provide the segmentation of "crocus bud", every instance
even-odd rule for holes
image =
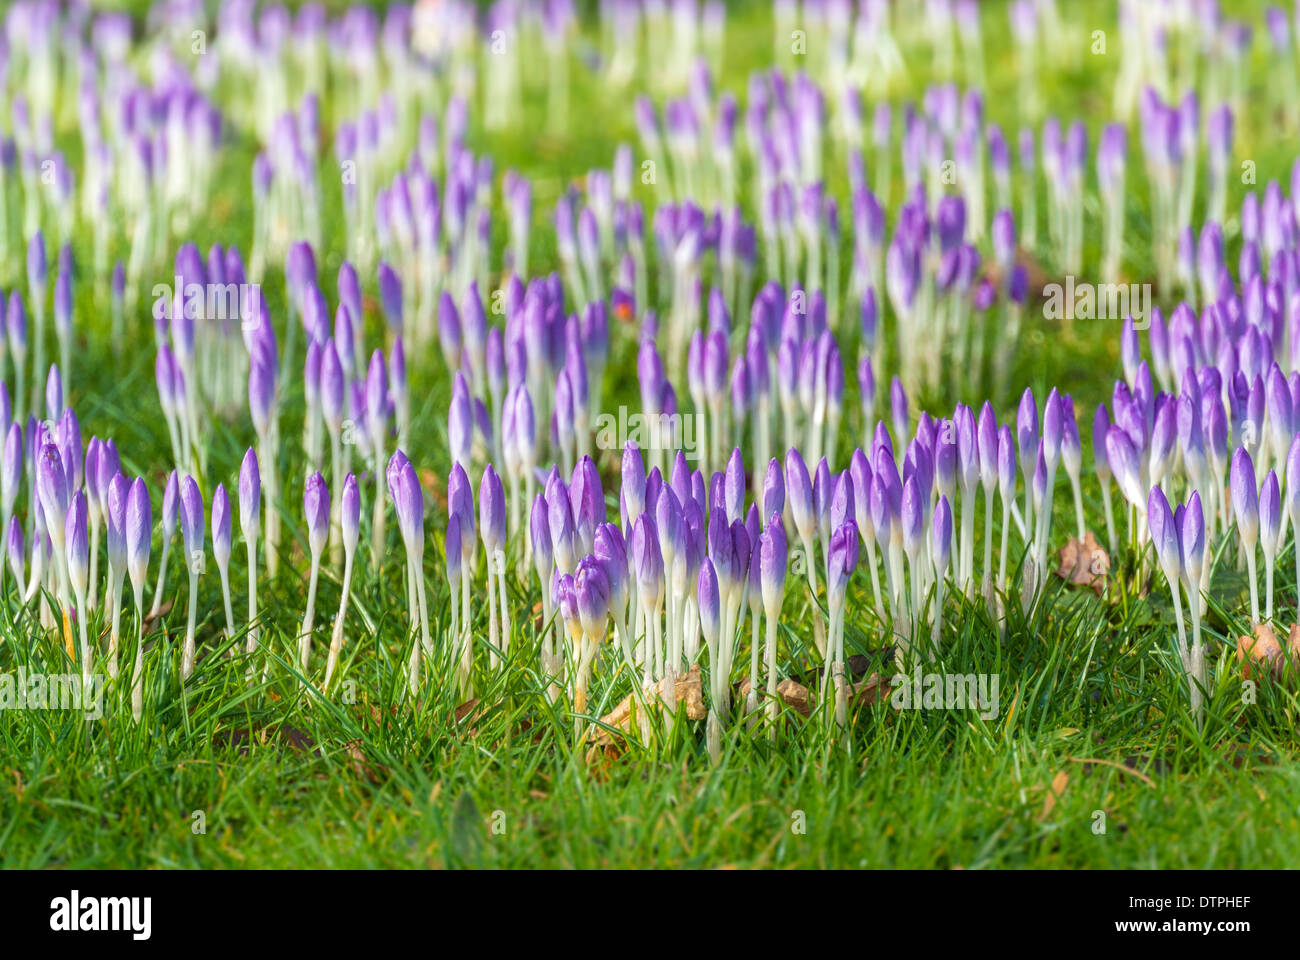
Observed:
[[[1094,419],[1093,430],[1094,464],[1097,475],[1104,485],[1108,483],[1112,472],[1109,463],[1106,448],[1106,437],[1110,427],[1110,420],[1104,403],[1098,405]]]
[[[321,354],[319,377],[319,394],[321,410],[324,421],[331,432],[337,434],[341,429],[346,407],[345,373],[333,338],[327,340]]]
[[[36,486],[42,509],[56,547],[62,547],[69,500],[69,495],[66,471],[57,446],[48,440],[39,451],[36,467]]]
[[[470,463],[473,437],[473,417],[471,396],[464,374],[458,371],[453,381],[448,417],[448,445],[453,462],[465,465]]]
[[[779,616],[784,595],[787,561],[787,545],[783,526],[779,513],[773,513],[769,518],[765,530],[760,538],[759,557],[762,595],[766,615],[774,620]]]
[[[131,484],[127,498],[125,533],[127,561],[127,568],[134,590],[138,593],[144,589],[148,567],[152,529],[152,513],[148,491],[143,478],[137,477]]]
[[[1036,402],[1031,389],[1026,387],[1020,400],[1017,416],[1017,436],[1019,457],[1025,476],[1026,484],[1029,484],[1038,445],[1038,418]]]
[[[129,485],[125,475],[119,473],[111,480],[105,501],[106,539],[107,552],[111,569],[119,574],[124,573],[126,568],[126,510]]]
[[[762,496],[761,513],[762,517],[770,517],[774,514],[781,515],[785,506],[785,480],[778,459],[772,458],[769,462],[765,476]]]
[[[634,524],[630,545],[633,564],[641,600],[647,609],[653,609],[662,597],[664,585],[664,570],[657,529],[648,514],[642,514]]]
[[[666,575],[672,570],[678,553],[685,549],[685,533],[683,512],[680,501],[675,491],[670,486],[663,489],[657,501],[654,517]],[[725,519],[720,509],[716,511],[720,520],[725,523]]]
[[[0,502],[3,506],[4,515],[11,515],[22,481],[24,458],[22,431],[17,422],[9,425],[2,455],[0,459]]]
[[[562,574],[557,571],[552,587],[553,601],[571,634],[576,634],[579,629],[579,614],[573,576],[569,574]]]
[[[173,470],[169,475],[164,490],[162,509],[161,525],[164,543],[170,542],[174,535],[177,525],[180,501],[180,477],[177,471]]]
[[[603,523],[597,529],[594,539],[593,555],[601,562],[610,586],[610,596],[614,611],[620,612],[626,607],[628,582],[628,562],[626,542],[620,529],[612,523]]]
[[[1238,447],[1233,455],[1230,470],[1230,497],[1237,523],[1239,533],[1247,550],[1253,550],[1259,532],[1259,515],[1258,492],[1252,458],[1244,447]]]
[[[260,497],[260,474],[257,455],[251,446],[246,452],[241,464],[238,488],[241,530],[247,542],[255,543],[258,537]]]
[[[304,490],[304,515],[307,527],[309,547],[314,559],[319,557],[328,540],[330,516],[330,492],[320,472],[315,472],[307,479]]]
[[[734,448],[728,461],[725,473],[724,487],[728,518],[733,522],[742,518],[744,505],[746,484],[744,462],[739,448]]]
[[[1072,398],[1064,396],[1061,403],[1062,425],[1060,452],[1061,461],[1070,477],[1077,479],[1081,471],[1082,459],[1082,451],[1081,440],[1075,418]]]
[[[605,505],[598,472],[591,458],[585,455],[575,466],[570,487],[571,507],[573,511],[576,548],[581,553],[591,553],[596,527],[605,521]]]
[[[610,584],[602,566],[595,556],[587,555],[580,561],[574,577],[574,586],[580,623],[586,636],[594,640],[600,640],[604,635],[610,607]]]
[[[85,480],[84,486],[87,493],[89,517],[92,528],[97,522],[97,518],[103,514],[102,506],[104,499],[100,488],[99,477],[100,454],[103,442],[97,437],[92,437],[87,446],[84,462]]]
[[[621,482],[621,502],[626,514],[624,518],[625,525],[636,519],[645,509],[646,481],[644,466],[640,451],[636,444],[630,441],[625,446],[622,459]]]
[[[957,471],[959,483],[965,498],[972,498],[980,477],[979,449],[977,443],[977,430],[973,414],[967,406],[959,404],[954,414],[957,445]]]
[[[1258,508],[1261,545],[1266,557],[1275,557],[1278,551],[1281,532],[1281,518],[1280,485],[1275,471],[1270,469],[1260,490]]]
[[[1180,543],[1182,550],[1182,565],[1188,584],[1192,585],[1193,593],[1197,590],[1202,573],[1205,556],[1205,527],[1202,502],[1198,491],[1193,491],[1188,501],[1187,506],[1182,518]]]
[[[83,597],[88,586],[89,566],[89,554],[87,504],[84,492],[79,490],[71,499],[65,521],[64,538],[69,576],[74,593],[78,598]]]
[[[451,586],[454,600],[456,588],[460,585],[461,581],[463,560],[460,527],[459,520],[455,514],[449,515],[444,541],[444,553],[448,579]]]
[[[716,644],[720,629],[720,590],[714,566],[710,559],[706,558],[701,563],[698,577],[697,592],[700,623],[706,642],[711,648]]]
[[[981,482],[986,496],[991,495],[997,483],[998,425],[991,405],[987,400],[981,408],[976,431],[977,447]]]
[[[214,557],[220,570],[227,570],[231,549],[231,512],[229,498],[224,485],[219,483],[214,492],[212,504],[211,527]]]
[[[1179,533],[1175,525],[1173,514],[1164,493],[1159,486],[1153,486],[1150,492],[1147,503],[1147,518],[1153,546],[1162,569],[1168,579],[1176,584],[1181,574],[1181,555],[1178,539]]]
[[[931,529],[932,537],[932,546],[931,551],[936,577],[942,579],[948,568],[953,534],[953,519],[951,507],[946,496],[940,495],[933,512]]]
[[[515,396],[514,411],[514,426],[517,455],[522,469],[531,471],[538,462],[538,434],[535,417],[535,410],[530,392],[526,384],[521,384]]]
[[[63,393],[61,377],[57,365],[52,364],[48,371],[45,394],[46,408],[46,416],[49,421],[56,422],[63,416]]]
[[[340,513],[341,530],[346,556],[354,555],[359,535],[360,511],[360,489],[356,476],[350,472],[345,478],[343,488]]]
[[[909,434],[909,407],[907,394],[900,379],[896,376],[891,379],[890,391],[891,411],[894,434],[900,438],[900,444]]]
[[[275,367],[262,353],[257,352],[250,359],[248,388],[250,416],[259,437],[265,436],[269,431],[271,414],[275,393]]]
[[[538,576],[544,585],[549,580],[553,561],[552,544],[549,523],[549,508],[545,495],[540,493],[534,496],[530,516],[530,534],[534,564]]]
[[[502,482],[492,465],[488,464],[481,479],[479,497],[480,534],[486,551],[491,556],[504,549],[506,537],[506,524],[504,491]]]
[[[909,557],[915,557],[919,551],[922,543],[924,505],[914,477],[909,477],[903,486],[901,509],[902,531],[904,549]]]
[[[444,358],[449,370],[456,371],[460,369],[463,341],[459,314],[453,295],[445,289],[440,296],[438,311],[439,339]]]
[[[1031,488],[1031,495],[1035,510],[1040,515],[1045,506],[1045,501],[1048,484],[1048,470],[1044,454],[1044,443],[1040,440],[1035,457]]]
[[[794,525],[803,539],[811,540],[816,530],[816,517],[814,511],[811,480],[802,457],[797,449],[791,448],[786,455],[786,488]]]
[[[1016,482],[1016,457],[1014,443],[1009,425],[1003,425],[998,431],[997,456],[997,473],[999,494],[1008,505],[1015,496]]]
[[[859,545],[858,534],[853,521],[846,521],[831,534],[828,550],[828,594],[841,602],[849,580],[857,565]],[[918,521],[918,536],[920,524]]]
[[[397,334],[401,334],[403,327],[401,282],[395,271],[385,262],[381,261],[378,265],[378,284],[382,309],[389,327]]]
[[[571,572],[576,562],[577,556],[574,549],[573,515],[569,496],[562,483],[557,480],[554,491],[548,486],[547,494],[549,535],[557,568],[563,573]]]
[[[187,563],[192,574],[199,573],[194,564],[203,551],[205,542],[204,523],[204,506],[197,484],[191,476],[187,475],[180,481],[180,517],[182,536],[186,551]]]
[[[422,555],[424,534],[424,504],[423,491],[414,467],[407,461],[397,471],[391,489],[400,530],[407,552],[416,557]],[[326,494],[326,518],[328,518],[328,492]],[[462,527],[462,536],[467,532]]]
[[[17,584],[25,581],[24,567],[25,546],[21,521],[15,516],[11,518],[6,537],[6,548],[10,569]]]
[[[9,350],[20,363],[26,358],[28,342],[26,316],[22,296],[19,291],[13,291],[9,298],[5,315],[5,329]]]
[[[48,268],[45,243],[42,230],[37,229],[29,241],[27,253],[27,268],[29,284],[34,296],[37,294],[44,295],[43,289],[46,285]]]
[[[1050,471],[1054,469],[1060,458],[1062,441],[1064,432],[1064,415],[1061,396],[1054,386],[1049,394],[1044,407],[1043,430],[1042,437],[1044,458]]]
[[[1107,460],[1118,484],[1121,492],[1129,503],[1140,510],[1144,507],[1145,501],[1142,490],[1141,472],[1136,451],[1129,436],[1123,428],[1117,425],[1111,427],[1107,432],[1105,442]]]
[[[388,390],[387,369],[382,352],[377,349],[371,355],[365,386],[365,407],[367,432],[376,450],[383,450],[385,435],[388,424]]]

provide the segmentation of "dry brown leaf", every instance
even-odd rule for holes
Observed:
[[[866,678],[850,684],[847,699],[849,709],[862,705],[869,705],[887,698],[890,687],[877,672]],[[784,704],[806,719],[811,715],[815,701],[814,694],[807,686],[792,679],[788,678],[777,684],[777,694]],[[749,678],[745,678],[738,687],[737,700],[742,701],[747,699],[749,691]]]
[[[360,739],[353,739],[346,744],[346,749],[352,770],[356,775],[365,779],[374,785],[379,785],[383,778],[380,774],[387,775],[388,771],[383,765],[371,763],[367,761]]]
[[[281,724],[277,726],[257,728],[251,732],[246,728],[238,728],[221,730],[214,734],[212,741],[216,747],[234,747],[241,756],[247,756],[249,751],[249,743],[254,741],[263,746],[270,744],[274,738],[281,750],[319,757],[320,753],[311,737],[304,731],[288,724]]]
[[[792,679],[788,678],[779,682],[776,689],[777,695],[784,704],[803,717],[810,717],[812,706],[812,695],[808,687]],[[750,679],[745,677],[737,687],[736,701],[743,702],[747,700],[750,688]]]
[[[477,724],[484,716],[486,709],[479,698],[474,698],[457,706],[454,711],[453,718],[456,726],[467,730],[469,736],[474,738],[477,734]]]
[[[1282,648],[1271,626],[1265,623],[1255,624],[1253,634],[1240,636],[1237,643],[1237,655],[1245,679],[1263,679],[1270,676],[1275,678],[1280,677],[1284,659]]]
[[[1041,822],[1046,820],[1063,794],[1069,782],[1069,774],[1063,769],[1057,772],[1047,790],[1043,807],[1038,818]]]
[[[891,689],[887,681],[880,676],[880,674],[875,673],[865,680],[854,683],[850,688],[849,705],[850,709],[857,705],[868,705],[885,701],[888,697]]]
[[[436,472],[428,468],[421,468],[418,472],[419,479],[427,497],[438,507],[441,515],[446,515],[448,507],[445,484]]]
[[[151,611],[145,615],[144,622],[145,633],[150,631],[155,623],[168,614],[172,609],[174,605],[174,601],[170,601],[159,605],[157,612]]]
[[[601,726],[593,728],[595,735],[587,754],[589,764],[603,756],[607,759],[615,759],[618,755],[615,736],[607,727],[626,733],[630,732],[635,722],[634,714],[635,700],[630,694],[611,711],[601,718]],[[708,715],[703,699],[700,669],[698,665],[693,665],[686,675],[677,678],[674,687],[677,708],[684,711],[689,720],[702,720]],[[664,696],[667,689],[667,678],[658,682],[645,696],[647,708],[660,710],[666,707]]]
[[[477,697],[461,704],[454,709],[454,720],[458,724],[468,716],[479,713],[477,709],[481,701]]]
[[[1108,553],[1100,545],[1091,531],[1086,531],[1084,539],[1072,538],[1058,551],[1059,566],[1055,574],[1073,585],[1090,587],[1100,595],[1104,590],[1110,566]]]

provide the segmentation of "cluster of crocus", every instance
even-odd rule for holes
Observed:
[[[89,683],[97,653],[91,644],[88,621],[103,580],[103,605],[110,623],[105,660],[110,678],[119,677],[122,588],[128,573],[132,582],[139,631],[143,631],[143,591],[150,549],[149,535],[151,512],[143,479],[124,476],[113,441],[93,437],[83,452],[79,423],[71,407],[64,408],[57,386],[47,396],[48,411],[58,422],[52,431],[46,422],[30,417],[25,432],[17,421],[7,422],[2,460],[5,548],[15,591],[40,625],[47,627],[60,622],[66,651]],[[105,528],[106,571],[99,576],[100,524]],[[16,506],[25,487],[28,525],[26,536]],[[58,602],[57,618],[40,596],[44,590]],[[8,417],[8,389],[0,383],[0,405]],[[74,647],[72,633],[74,622],[79,642]],[[56,367],[51,383],[58,384]],[[135,671],[140,669],[138,648]]]
[[[1172,510],[1162,489],[1155,485],[1150,492],[1147,505],[1147,515],[1154,551],[1172,597],[1177,625],[1177,653],[1188,681],[1190,702],[1198,723],[1202,720],[1204,699],[1208,686],[1204,646],[1202,641],[1201,574],[1206,562],[1205,522],[1199,492],[1193,491],[1186,505],[1180,503]],[[1192,642],[1188,644],[1182,609],[1181,593],[1186,593],[1192,624]],[[1253,476],[1242,480],[1251,487],[1250,495],[1242,494],[1243,500],[1254,496]],[[1251,588],[1253,601],[1255,588],[1253,570]],[[1253,548],[1250,562],[1253,568]],[[1256,620],[1259,612],[1253,609]]]
[[[637,199],[633,147],[548,195],[558,272],[531,275],[533,181],[468,148],[480,76],[487,129],[507,128],[521,111],[532,49],[544,52],[549,125],[567,126],[569,45],[580,26],[570,3],[499,4],[481,21],[465,3],[325,13],[222,2],[212,51],[190,76],[169,44],[179,26],[204,23],[203,11],[160,5],[148,46],[152,86],[135,77],[129,22],[28,0],[6,14],[13,142],[0,143],[0,264],[9,283],[12,146],[19,163],[26,276],[4,297],[0,403],[0,501],[9,571],[34,625],[61,630],[66,651],[89,677],[98,656],[89,616],[104,608],[109,676],[119,677],[124,579],[131,579],[138,630],[130,671],[133,714],[143,719],[147,622],[164,614],[171,543],[180,524],[189,599],[178,673],[184,686],[201,667],[200,592],[210,524],[226,648],[253,660],[277,610],[258,609],[259,545],[267,578],[287,556],[280,529],[301,483],[306,592],[288,658],[309,684],[321,572],[342,582],[321,689],[339,676],[366,489],[371,491],[371,577],[384,574],[391,501],[405,557],[409,694],[448,670],[466,700],[481,677],[521,668],[521,610],[512,607],[509,564],[543,611],[536,675],[553,703],[568,698],[581,737],[596,677],[631,686],[647,737],[652,701],[676,713],[678,683],[698,666],[708,671],[707,749],[717,758],[725,729],[762,722],[775,735],[782,675],[821,673],[818,696],[840,725],[848,724],[847,628],[886,633],[899,665],[943,655],[945,605],[982,603],[1005,630],[1011,562],[1024,556],[1020,603],[1033,612],[1047,593],[1059,468],[1069,481],[1077,542],[1088,538],[1079,416],[1068,392],[1024,390],[1013,422],[1000,423],[1028,294],[1027,252],[1072,274],[1083,271],[1089,147],[1085,124],[1042,115],[1038,81],[1064,33],[1054,3],[1014,2],[1008,11],[1022,84],[1017,150],[985,113],[982,13],[971,1],[910,6],[776,3],[777,68],[752,75],[744,96],[716,87],[726,13],[720,3],[602,4],[601,72],[616,86],[631,82],[641,47],[673,51],[633,103],[643,185],[660,185],[653,210]],[[1275,566],[1300,512],[1300,179],[1244,196],[1236,277],[1224,262],[1228,178],[1249,30],[1210,11],[1188,18],[1124,2],[1121,12],[1143,43],[1120,67],[1116,107],[1138,113],[1161,289],[1184,291],[1170,316],[1150,310],[1148,363],[1133,319],[1119,332],[1123,377],[1092,419],[1092,449],[1111,554],[1120,550],[1111,479],[1127,503],[1127,533],[1145,574],[1147,541],[1174,599],[1179,655],[1197,716],[1209,691],[1201,622],[1216,556],[1235,541],[1249,576],[1251,621],[1275,619]],[[108,285],[116,337],[173,248],[172,282],[154,304],[155,381],[172,454],[159,508],[160,558],[152,610],[143,607],[154,515],[145,479],[126,477],[115,441],[82,435],[68,401],[83,288],[72,253],[77,187],[94,237],[94,291]],[[440,352],[449,384],[444,560],[450,611],[445,632],[430,625],[426,508],[421,472],[408,457],[431,433],[414,412],[407,354],[418,376]],[[256,137],[251,251],[188,239],[210,196],[225,117]],[[1128,128],[1104,126],[1095,154],[1106,278],[1123,271]],[[614,330],[633,330],[642,417],[653,426],[639,444],[600,428]],[[233,505],[207,439],[219,417],[254,439],[238,470],[239,521],[246,548],[248,615],[240,622],[231,585]],[[902,67],[899,38],[930,46],[937,79],[913,105],[886,100]],[[317,266],[340,261],[325,231],[324,163],[341,167],[344,253],[332,284]],[[62,103],[74,101],[86,172],[79,183],[52,135]],[[1288,17],[1278,9],[1267,16],[1271,61],[1295,72]],[[1164,51],[1171,36],[1202,41],[1178,60],[1209,69],[1171,79]],[[276,318],[256,284],[282,266],[285,312]],[[856,335],[858,406],[845,417],[845,359]],[[937,417],[918,403],[950,386],[970,400]],[[621,449],[616,520],[599,473]],[[1201,142],[1209,172],[1204,225],[1194,232]],[[300,450],[280,435],[285,411],[303,414]],[[748,697],[733,704],[733,687],[748,637]],[[903,200],[890,217],[895,150],[901,157]],[[792,31],[828,54],[796,62]],[[1039,168],[1049,200],[1042,242],[1038,231]],[[382,321],[382,342],[367,352],[366,319]],[[119,239],[130,255],[108,275],[108,253]],[[492,236],[498,203],[506,214],[505,238]],[[1264,555],[1263,604],[1256,579],[1257,545]]]
[[[28,0],[8,5],[4,21],[7,84],[6,118],[10,121],[0,164],[0,251],[9,261],[13,224],[30,241],[43,227],[61,249],[82,227],[91,240],[94,279],[101,284],[109,278],[109,251],[115,243],[130,251],[126,267],[121,268],[132,313],[146,273],[162,267],[168,246],[210,204],[224,118],[210,97],[210,83],[190,73],[167,42],[150,43],[151,57],[132,58],[132,26],[128,17],[112,12],[93,15],[82,5]],[[71,274],[60,269],[56,282],[54,318],[66,373],[71,355]],[[78,151],[84,162],[76,170],[54,140],[63,117],[74,117]],[[34,310],[43,340],[45,315],[43,298]],[[38,370],[45,367],[44,347],[39,343],[34,352]]]

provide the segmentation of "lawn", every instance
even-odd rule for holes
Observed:
[[[428,670],[417,697],[406,696],[406,666],[413,643],[392,509],[382,571],[360,561],[352,589],[342,683],[325,695],[295,660],[310,559],[302,509],[302,378],[290,376],[282,423],[283,535],[280,569],[260,583],[266,682],[249,685],[241,630],[225,639],[221,585],[210,568],[199,581],[199,668],[184,686],[177,678],[189,588],[174,551],[167,583],[168,611],[152,624],[142,723],[111,687],[97,719],[72,711],[0,710],[0,866],[23,868],[503,867],[1176,868],[1290,866],[1300,861],[1300,772],[1295,684],[1263,683],[1246,691],[1234,646],[1249,624],[1246,575],[1232,546],[1216,551],[1205,629],[1210,655],[1205,724],[1194,722],[1174,644],[1174,608],[1153,561],[1122,542],[1102,594],[1052,578],[1029,614],[1012,603],[1003,625],[980,598],[949,590],[940,671],[996,678],[996,710],[897,709],[893,696],[852,710],[847,736],[822,716],[784,715],[773,739],[736,724],[723,731],[721,760],[710,762],[703,721],[654,719],[648,743],[635,736],[598,752],[576,742],[568,702],[550,702],[536,665],[543,626],[537,579],[506,577],[514,620],[504,669],[479,664],[475,702],[461,703],[451,671]],[[495,160],[495,184],[511,168],[533,183],[530,272],[559,268],[551,211],[565,186],[611,163],[619,143],[638,144],[632,96],[650,81],[645,65],[627,88],[614,88],[588,66],[599,37],[593,3],[569,47],[570,111],[563,129],[551,122],[545,59],[530,60],[521,116],[505,130],[484,130],[471,106],[468,147]],[[149,319],[128,317],[129,335],[113,339],[107,290],[85,281],[77,285],[75,358],[64,388],[85,435],[114,436],[127,474],[146,477],[156,505],[172,456],[156,390]],[[1021,389],[1032,386],[1040,403],[1052,385],[1073,396],[1084,445],[1084,513],[1101,538],[1102,494],[1092,469],[1091,413],[1121,375],[1119,320],[1049,321],[1032,289],[1007,394],[993,399],[1000,421],[1013,422]],[[425,485],[424,570],[434,637],[449,635],[451,597],[443,565],[451,380],[434,343],[424,356],[408,355],[413,423],[408,454]],[[1124,52],[1113,4],[1061,2],[1078,54],[1041,70],[1040,94],[1052,114],[1086,122],[1095,149]],[[1289,188],[1295,138],[1258,41],[1232,157],[1256,162],[1258,188],[1228,176],[1228,216],[1272,178]],[[227,121],[206,215],[171,242],[252,246],[254,209],[249,185],[257,134]],[[728,9],[724,60],[713,83],[744,100],[748,75],[772,62],[773,20],[762,4]],[[41,672],[67,661],[59,634],[34,628],[6,572],[0,614],[0,672]],[[1003,3],[983,4],[988,118],[1017,131],[1018,62]],[[1122,273],[1134,282],[1154,281],[1152,209],[1135,122],[1131,124]],[[347,239],[332,135],[340,117],[324,96],[319,167],[325,225],[318,264],[329,303]],[[846,647],[857,673],[895,675],[888,631],[874,613],[869,579],[860,571],[847,586]],[[790,576],[781,626],[784,675],[821,669],[812,644],[814,606],[825,602]],[[243,453],[256,439],[246,408],[206,433],[205,498],[218,481],[234,492]],[[635,330],[613,323],[604,403],[639,408]],[[903,37],[906,71],[888,93],[896,109],[920,101],[936,70],[923,39]],[[588,716],[605,716],[631,689],[611,645],[593,680]],[[947,371],[937,387],[912,394],[912,414],[983,402],[985,394]],[[1101,207],[1091,161],[1085,182],[1085,261],[1101,260]],[[1295,621],[1294,543],[1288,538],[1277,559],[1279,624]],[[283,263],[271,263],[262,285],[282,344],[286,319]],[[1073,530],[1074,510],[1066,478],[1056,477],[1053,555]],[[621,446],[595,455],[611,516],[617,517]],[[843,456],[862,442],[851,370],[839,446]],[[75,168],[84,163],[74,110],[61,113],[55,136]],[[381,342],[384,325],[373,274],[364,276],[367,344]],[[342,589],[336,569],[325,567],[317,600],[318,622],[334,615]],[[1040,233],[1039,249],[1022,251],[1035,276],[1050,281],[1064,274]],[[493,279],[508,239],[499,190],[493,191]],[[829,154],[827,185],[847,210],[845,161]],[[243,541],[236,535],[231,574],[237,611],[244,605]],[[857,357],[856,306],[843,308],[841,351]],[[0,286],[27,285],[20,252],[0,267]],[[660,187],[636,181],[633,193],[652,217]],[[93,260],[90,231],[79,228],[72,243],[79,264]],[[886,218],[892,228],[903,186],[898,169]],[[747,630],[732,682],[738,686],[749,666]],[[475,634],[487,636],[487,609],[475,594]],[[1092,54],[1093,30],[1107,30],[1109,54]],[[1235,266],[1241,241],[1229,227],[1225,261]],[[1262,3],[1232,13],[1262,27]],[[1156,288],[1155,297],[1168,316],[1177,292]],[[91,614],[91,635],[108,631],[102,607]],[[128,237],[114,232],[113,257],[126,257]],[[844,229],[842,264],[851,264],[851,229]],[[667,304],[651,270],[653,307]],[[1013,569],[1024,549],[1012,531]],[[1049,197],[1039,176],[1040,212]]]

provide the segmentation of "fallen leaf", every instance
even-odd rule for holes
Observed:
[[[312,739],[303,731],[288,724],[282,724],[275,727],[260,727],[251,732],[246,728],[218,731],[213,737],[213,745],[221,747],[229,746],[236,748],[242,756],[247,756],[249,751],[248,743],[254,739],[263,746],[267,745],[273,736],[281,748],[295,753],[308,754],[319,757],[320,753]]]
[[[387,776],[388,770],[382,765],[369,763],[365,756],[360,739],[353,739],[346,744],[346,751],[350,761],[353,772],[357,775],[367,780],[374,785],[379,785],[382,781],[381,773]]]
[[[794,680],[788,678],[778,683],[776,689],[777,696],[787,706],[803,717],[810,717],[812,706],[812,693],[805,685]],[[738,685],[736,698],[737,702],[745,702],[748,698],[750,687],[750,679],[746,678]],[[763,707],[760,703],[759,712]]]
[[[847,699],[848,708],[876,703],[886,699],[890,689],[888,683],[882,679],[878,672],[864,679],[850,684]],[[777,694],[784,704],[804,718],[811,716],[815,701],[814,693],[805,685],[793,679],[788,678],[777,684]],[[742,702],[746,700],[749,692],[749,679],[745,678],[739,685],[737,699]]]
[[[461,704],[454,709],[454,719],[458,724],[471,714],[476,712],[477,708],[481,701],[477,697]]]
[[[419,479],[427,497],[438,507],[442,515],[446,515],[448,508],[445,485],[438,474],[430,468],[421,468],[418,472]]]
[[[1276,678],[1281,676],[1284,658],[1282,648],[1271,626],[1265,623],[1255,624],[1252,634],[1239,636],[1236,652],[1245,679],[1263,679],[1269,676]],[[1296,636],[1293,628],[1292,637]]]
[[[1038,818],[1041,822],[1046,820],[1063,794],[1069,782],[1069,774],[1063,769],[1057,772],[1048,788],[1043,807]]]
[[[474,738],[477,734],[477,725],[485,715],[486,709],[479,698],[475,698],[458,705],[455,709],[453,715],[454,722],[457,727],[466,729],[469,736]]]
[[[877,673],[867,679],[853,684],[849,698],[850,709],[856,705],[868,705],[884,701],[889,697],[890,685]]]
[[[168,614],[173,609],[174,601],[169,601],[160,605],[156,611],[152,610],[144,616],[144,627],[146,634],[151,629],[153,625]]]
[[[1100,545],[1091,531],[1086,531],[1084,539],[1072,538],[1058,551],[1059,565],[1055,574],[1072,585],[1090,587],[1100,595],[1105,589],[1107,576],[1110,568],[1110,561],[1107,553]]]
[[[587,753],[587,762],[592,763],[604,756],[607,760],[618,757],[615,736],[608,727],[626,734],[630,732],[634,723],[634,696],[630,694],[611,711],[601,718],[601,726],[594,727],[594,736]],[[683,710],[688,720],[703,720],[708,715],[703,699],[699,664],[692,666],[686,675],[677,678],[674,687],[677,710]],[[647,709],[663,710],[666,706],[664,697],[667,689],[667,678],[657,683],[651,690],[644,692]],[[614,750],[612,756],[608,753],[608,749]]]

